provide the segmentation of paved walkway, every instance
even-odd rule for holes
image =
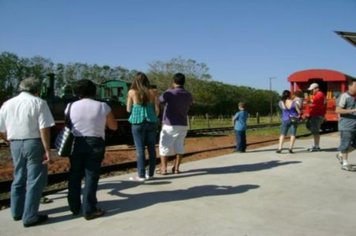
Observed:
[[[100,180],[100,191],[98,191],[99,206],[108,211],[105,216],[88,222],[82,217],[72,217],[67,207],[66,191],[48,196],[55,202],[41,206],[41,212],[49,214],[50,218],[47,224],[24,229],[21,222],[14,222],[11,218],[9,208],[0,212],[0,235],[28,236],[55,235],[67,236],[71,235],[100,236],[123,235],[156,236],[197,235],[270,236],[283,235],[331,236],[356,235],[355,219],[356,205],[356,172],[342,171],[335,157],[338,140],[337,134],[322,136],[322,152],[308,153],[304,147],[310,147],[311,139],[297,140],[295,154],[287,154],[287,151],[279,155],[275,153],[276,145],[250,151],[243,154],[232,154],[204,160],[186,163],[182,165],[183,174],[163,176],[142,184],[128,181],[130,175],[123,175]],[[349,160],[356,162],[353,154]]]

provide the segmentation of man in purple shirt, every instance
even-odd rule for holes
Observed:
[[[162,121],[162,129],[160,133],[159,150],[161,161],[161,167],[156,172],[163,175],[167,174],[167,156],[176,156],[172,170],[174,174],[179,174],[179,166],[184,153],[184,142],[188,129],[187,118],[188,112],[193,100],[192,95],[188,91],[184,89],[185,77],[183,73],[176,73],[173,77],[173,88],[166,90],[159,98],[160,102],[165,104]]]

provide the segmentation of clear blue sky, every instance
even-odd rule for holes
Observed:
[[[356,0],[99,0],[0,0],[0,52],[7,51],[14,53],[21,57],[41,56],[50,59],[55,63],[68,63],[73,62],[124,67],[144,71],[148,71],[148,64],[157,60],[168,61],[173,58],[191,59],[207,64],[214,80],[236,85],[241,85],[265,89],[269,88],[269,77],[276,77],[272,82],[272,88],[279,92],[290,87],[286,78],[295,71],[313,68],[323,68],[332,69],[356,76],[356,48],[335,34],[335,30],[356,32]]]

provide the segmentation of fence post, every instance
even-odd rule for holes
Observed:
[[[260,124],[260,117],[258,111],[256,114],[256,120],[257,124]]]
[[[188,131],[189,130],[191,129],[191,120],[189,119],[189,115],[187,115]]]

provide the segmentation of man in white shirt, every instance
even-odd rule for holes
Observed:
[[[38,214],[39,206],[42,192],[46,184],[47,178],[47,164],[51,158],[50,147],[50,127],[55,125],[53,117],[46,102],[37,96],[41,87],[39,81],[32,78],[28,78],[21,81],[19,87],[20,94],[10,99],[3,104],[0,110],[0,133],[1,137],[10,142],[11,153],[14,165],[14,177],[11,189],[11,213],[15,221],[22,220],[25,227],[35,226],[46,221],[49,216]]]

